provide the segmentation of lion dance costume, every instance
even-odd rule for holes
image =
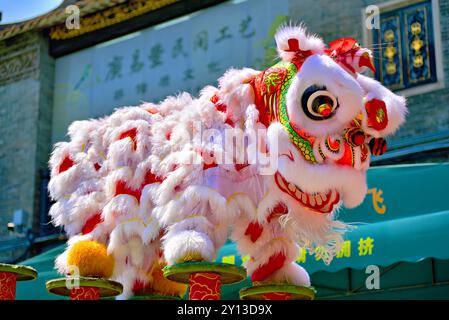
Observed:
[[[69,128],[70,141],[56,144],[50,160],[51,174],[49,190],[55,202],[50,212],[55,224],[64,227],[69,237],[67,250],[55,260],[58,271],[69,275],[75,265],[83,276],[109,277],[122,283],[124,287],[123,299],[142,291],[182,296],[185,287],[166,280],[161,276],[161,267],[187,261],[213,261],[218,250],[230,236],[236,243],[240,253],[250,257],[244,264],[254,283],[287,283],[310,286],[308,273],[295,262],[300,247],[315,254],[317,247],[324,262],[329,262],[338,251],[344,233],[349,227],[335,218],[340,205],[351,208],[361,204],[367,191],[366,176],[371,154],[381,155],[387,147],[383,137],[393,134],[404,121],[407,111],[404,98],[393,93],[376,81],[361,74],[366,68],[373,69],[371,52],[349,38],[339,39],[326,46],[319,37],[308,34],[302,26],[282,26],[275,35],[280,62],[262,72],[247,68],[229,70],[220,78],[218,88],[206,86],[196,100],[186,92],[157,104],[145,103],[139,106],[119,108],[110,116],[96,120],[76,121]],[[236,149],[235,153],[225,152],[229,144]],[[277,165],[266,165],[268,158]],[[236,139],[224,139],[233,134]]]

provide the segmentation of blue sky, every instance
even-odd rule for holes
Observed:
[[[0,0],[0,10],[2,13],[2,19],[0,22],[0,24],[5,24],[18,22],[27,20],[38,16],[50,11],[60,5],[64,0]]]

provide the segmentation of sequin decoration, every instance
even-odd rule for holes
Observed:
[[[286,106],[286,98],[287,92],[294,78],[298,71],[299,62],[294,63],[282,61],[272,67],[254,77],[250,83],[253,87],[255,94],[255,99],[256,105],[259,111],[259,120],[267,127],[272,121],[278,121],[283,125],[289,136],[290,140],[296,147],[306,161],[315,164],[317,163],[313,150],[314,137],[310,136],[303,130],[294,127],[290,122]]]
[[[305,132],[295,129],[290,122],[287,110],[286,103],[286,98],[287,92],[295,75],[296,75],[298,68],[294,63],[280,62],[280,64],[283,64],[287,71],[286,80],[282,84],[280,90],[280,94],[278,106],[279,110],[279,120],[280,122],[288,133],[291,141],[301,153],[304,159],[316,165],[317,161],[314,155],[312,146],[313,144],[312,137],[308,136]]]

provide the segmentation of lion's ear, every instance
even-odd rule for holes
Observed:
[[[309,54],[321,53],[325,51],[325,46],[321,38],[320,38],[315,35],[308,34],[304,26],[284,25],[278,29],[275,35],[276,44],[278,53],[281,59],[285,61],[289,61],[293,60],[295,56],[300,55],[305,52]]]

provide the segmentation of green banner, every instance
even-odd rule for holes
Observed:
[[[320,258],[319,254],[310,255],[303,250],[299,251],[297,262],[304,266],[310,274],[319,271],[333,272],[346,268],[362,269],[369,265],[377,265],[386,266],[399,261],[415,262],[429,257],[441,259],[449,259],[449,204],[445,196],[449,174],[449,163],[442,164],[427,164],[390,166],[371,168],[368,172],[368,192],[363,204],[354,209],[343,209],[339,214],[340,219],[354,226],[354,230],[347,233],[342,248],[330,265],[326,265]],[[219,252],[218,261],[240,264],[249,257],[242,257],[238,254],[235,243],[229,242]]]

